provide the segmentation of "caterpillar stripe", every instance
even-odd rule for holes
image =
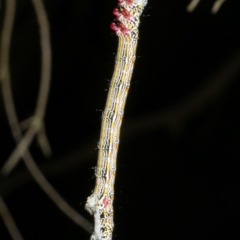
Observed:
[[[114,9],[113,13],[116,17],[117,21],[111,24],[111,28],[115,31],[119,39],[118,48],[113,76],[111,82],[106,104],[102,117],[102,121],[100,139],[98,146],[99,150],[98,155],[98,161],[95,174],[96,176],[96,183],[94,191],[88,198],[85,207],[94,217],[94,231],[91,237],[91,240],[111,240],[114,226],[113,217],[114,181],[115,183],[116,167],[116,161],[119,142],[120,129],[124,111],[125,104],[136,57],[136,50],[138,39],[138,28],[140,21],[139,19],[144,7],[147,3],[147,0],[119,0],[118,8]]]

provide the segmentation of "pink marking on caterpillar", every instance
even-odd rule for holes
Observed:
[[[107,198],[105,197],[103,200],[104,207],[106,208],[108,206],[109,202]]]
[[[130,20],[132,16],[127,10],[123,8],[123,10],[122,8],[120,12],[116,7],[113,11],[113,13],[118,19],[122,16],[127,19]]]
[[[118,9],[116,8],[114,8],[113,13],[118,19],[121,15],[122,15]]]
[[[128,35],[130,30],[123,25],[123,24],[119,22],[120,23],[115,24],[117,23],[111,23],[110,28],[117,33],[120,31],[123,35]]]
[[[111,23],[110,27],[113,31],[117,32],[119,30],[118,26],[114,23]]]
[[[129,35],[128,34],[130,30],[121,23],[117,24],[119,25],[119,28],[121,32],[125,35]]]
[[[133,0],[118,0],[118,1],[120,4],[124,2],[125,2],[129,5],[133,4]]]

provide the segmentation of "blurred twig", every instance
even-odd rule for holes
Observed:
[[[50,83],[51,71],[51,57],[50,34],[50,29],[45,9],[40,0],[32,0],[37,17],[40,29],[40,42],[42,54],[40,88],[35,113],[30,124],[29,128],[26,133],[21,139],[19,134],[21,131],[16,114],[14,116],[13,106],[13,102],[11,94],[5,95],[5,104],[9,104],[10,97],[11,99],[11,106],[8,108],[12,115],[8,114],[8,119],[11,120],[11,126],[15,126],[15,128],[12,127],[12,132],[14,129],[14,134],[18,142],[18,145],[4,165],[2,169],[2,174],[6,175],[12,170],[26,150],[27,150],[33,139],[42,127],[43,120],[45,113],[46,105],[48,97]],[[8,79],[6,87],[4,92],[11,92],[10,83]],[[11,35],[9,35],[8,52]],[[8,78],[10,80],[10,75],[8,71]],[[8,61],[4,64],[8,64],[9,60]]]
[[[222,5],[226,0],[215,0],[214,4],[213,5],[212,10],[211,10],[213,14],[216,14],[218,12]],[[190,12],[194,11],[197,6],[201,0],[192,0],[187,7],[187,11]]]
[[[187,11],[192,12],[197,6],[200,1],[201,0],[192,0],[187,7]]]
[[[212,13],[215,14],[218,12],[222,5],[226,0],[219,0],[215,1],[215,2],[212,8]]]
[[[16,225],[13,218],[10,213],[6,205],[1,196],[0,197],[0,215],[1,215],[4,222],[13,240],[23,240],[23,238]]]
[[[14,19],[14,12],[15,0],[6,0],[7,9],[6,12],[11,12],[5,18],[3,30],[3,37],[1,49],[4,53],[1,58],[1,74],[2,88],[7,115],[15,141],[18,143],[17,147],[12,155],[14,157],[9,159],[15,163],[22,156],[25,163],[32,176],[46,193],[65,214],[77,224],[90,233],[92,232],[92,225],[72,208],[68,204],[47,181],[46,179],[38,168],[28,150],[29,145],[37,132],[41,128],[41,124],[43,119],[46,106],[47,97],[49,89],[50,74],[51,70],[51,54],[49,30],[49,25],[47,19],[47,15],[41,0],[32,0],[37,16],[40,28],[40,32],[42,55],[42,62],[41,83],[37,106],[33,120],[29,129],[22,139],[22,135],[13,100],[10,81],[9,60],[9,53],[13,19]],[[8,165],[8,168],[3,168],[8,172],[13,168],[12,162]]]

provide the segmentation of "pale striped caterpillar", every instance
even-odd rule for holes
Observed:
[[[96,183],[94,191],[88,198],[85,207],[90,213],[94,215],[94,219],[95,223],[94,230],[90,240],[111,240],[114,226],[113,219],[113,210],[114,188],[116,169],[116,162],[119,140],[120,131],[124,110],[125,103],[130,85],[130,82],[134,66],[136,55],[136,50],[138,39],[138,33],[139,19],[144,7],[147,3],[147,0],[119,0],[118,8],[114,9],[113,13],[116,17],[117,21],[111,24],[111,28],[115,31],[119,38],[118,48],[113,76],[111,82],[105,109],[103,113],[99,146],[98,161],[96,171]]]

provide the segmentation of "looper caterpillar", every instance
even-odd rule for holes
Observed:
[[[138,28],[140,21],[139,19],[142,12],[147,3],[147,0],[118,0],[119,4],[118,8],[114,9],[113,13],[116,17],[117,21],[111,24],[111,28],[115,31],[119,39],[118,48],[113,76],[111,82],[106,104],[102,117],[101,133],[100,136],[97,168],[95,173],[96,177],[96,183],[94,191],[88,198],[85,207],[87,211],[94,215],[95,227],[90,240],[111,240],[114,226],[113,219],[113,210],[114,188],[116,169],[116,160],[118,148],[120,131],[124,110],[125,103],[127,96],[136,56],[136,50],[138,39]]]

